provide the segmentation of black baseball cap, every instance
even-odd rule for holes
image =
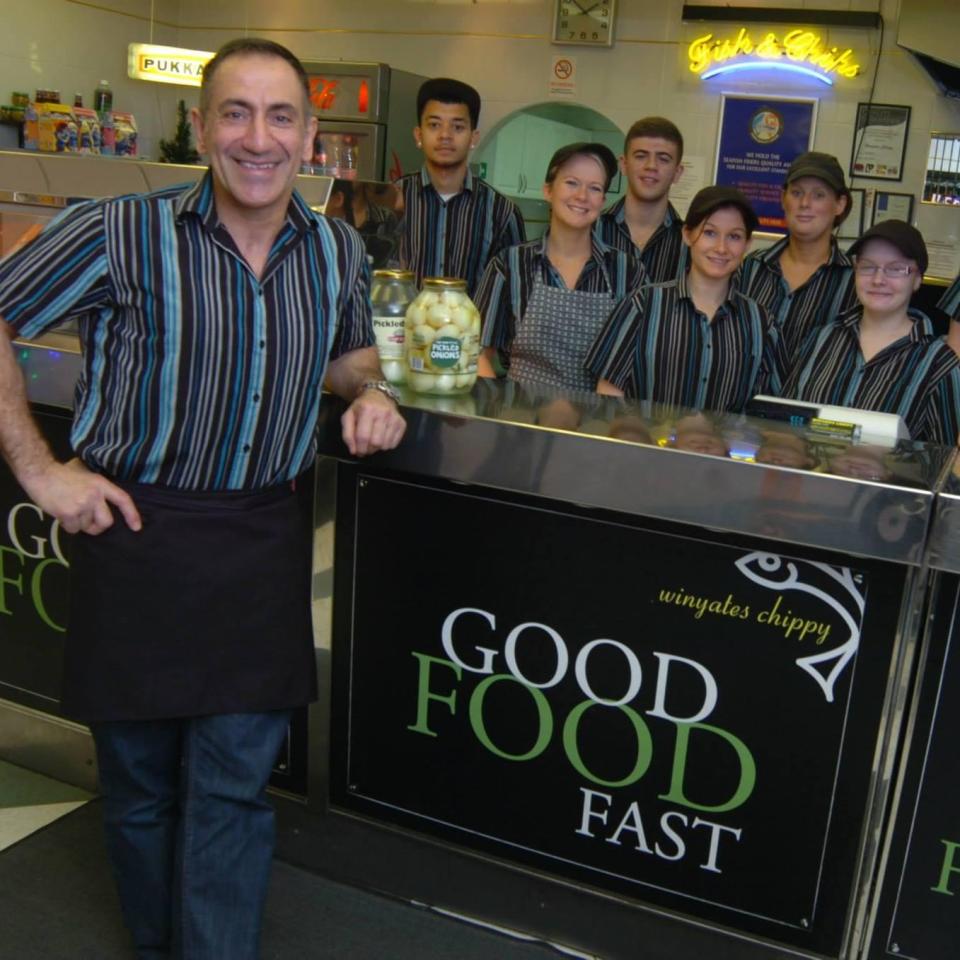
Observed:
[[[716,210],[725,207],[734,207],[741,212],[749,235],[759,227],[759,220],[747,197],[738,189],[727,186],[715,185],[702,188],[693,198],[688,208],[684,224],[689,228],[695,227]]]
[[[843,171],[836,157],[826,153],[813,151],[800,154],[791,164],[786,175],[785,185],[803,177],[814,177],[824,182],[829,186],[839,195],[848,193]]]
[[[605,191],[609,189],[610,184],[618,169],[617,160],[611,149],[604,144],[597,142],[577,142],[560,147],[553,155],[549,163],[545,178],[545,183],[551,183],[560,167],[571,159],[577,156],[590,156],[599,160],[604,168],[606,174]]]
[[[905,257],[917,263],[921,273],[925,273],[928,265],[928,253],[922,234],[915,228],[904,221],[892,219],[882,221],[874,225],[857,239],[848,250],[849,255],[857,255],[868,241],[875,238],[884,240],[896,247]]]

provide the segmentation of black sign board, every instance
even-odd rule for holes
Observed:
[[[0,460],[0,697],[46,712],[59,715],[63,649],[68,603],[70,537],[61,531],[59,525],[31,502],[4,464]],[[65,459],[70,457],[69,436],[71,420],[70,414],[35,412],[35,416],[55,455]]]
[[[839,955],[851,894],[904,578],[902,570],[864,560],[853,567],[800,551],[788,556],[698,530],[466,488],[412,482],[340,467],[335,588],[332,800],[337,805],[573,880],[821,953]]]
[[[869,957],[873,959],[891,957],[915,960],[942,960],[957,956],[960,932],[960,769],[957,764],[956,737],[960,724],[960,578],[944,577],[937,594],[927,641],[926,663],[917,694],[917,710],[885,874]]]

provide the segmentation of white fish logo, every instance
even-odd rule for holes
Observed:
[[[817,681],[824,693],[827,702],[833,702],[835,682],[859,648],[860,625],[836,598],[816,587],[800,580],[798,563],[817,569],[839,584],[854,601],[862,622],[865,604],[865,599],[857,585],[849,568],[839,568],[813,561],[787,561],[777,555],[757,551],[746,555],[734,562],[737,568],[750,580],[768,589],[780,591],[795,590],[813,595],[829,606],[841,617],[849,630],[849,637],[842,645],[833,649],[797,659],[796,663]],[[824,674],[816,667],[835,661],[828,673]],[[782,579],[774,579],[772,575],[780,572],[786,573]]]

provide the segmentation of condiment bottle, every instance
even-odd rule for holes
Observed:
[[[385,378],[392,383],[404,383],[406,370],[404,353],[405,337],[405,316],[409,306],[417,296],[414,273],[408,271],[389,269],[374,270],[371,288],[372,317],[381,367]]]
[[[112,110],[113,100],[113,94],[108,80],[101,80],[98,85],[94,93],[93,108],[99,113],[107,112]]]

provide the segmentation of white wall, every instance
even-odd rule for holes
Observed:
[[[874,102],[912,105],[912,114],[904,179],[900,183],[860,180],[853,185],[920,194],[931,129],[960,131],[960,104],[942,97],[912,58],[895,45],[899,0],[780,0],[779,6],[796,6],[801,24],[803,7],[882,11],[885,23],[883,49],[878,58],[880,36],[877,30],[813,28],[831,45],[853,48],[864,70],[857,79],[839,78],[832,89],[808,80],[773,88],[730,79],[702,82],[686,69],[686,49],[692,39],[709,31],[726,36],[732,29],[722,23],[682,23],[682,0],[620,0],[614,47],[605,50],[551,45],[552,0],[329,0],[306,8],[301,0],[275,0],[269,6],[250,0],[195,0],[181,9],[180,43],[185,46],[213,49],[225,39],[247,30],[272,36],[305,58],[380,60],[417,73],[455,76],[475,85],[483,96],[482,130],[488,130],[510,113],[527,104],[548,99],[552,57],[562,53],[575,58],[578,82],[576,101],[601,112],[623,129],[639,116],[658,112],[672,118],[683,130],[688,155],[704,157],[711,172],[716,144],[721,90],[776,95],[808,95],[820,98],[814,147],[837,155],[845,169],[849,163],[856,104],[867,100],[876,69]],[[930,239],[957,239],[960,211],[917,205],[915,217]]]
[[[11,91],[23,91],[33,95],[37,88],[60,90],[63,101],[72,104],[75,91],[82,93],[86,107],[92,105],[93,91],[101,79],[109,80],[114,91],[114,110],[134,112],[140,126],[140,146],[143,153],[156,157],[158,136],[172,137],[175,127],[176,100],[184,95],[181,88],[127,79],[127,44],[150,41],[150,0],[109,0],[102,6],[82,5],[64,0],[11,0],[3,5],[3,29],[0,33],[0,98],[9,104]],[[179,0],[155,0],[154,43],[177,44],[176,22]]]

